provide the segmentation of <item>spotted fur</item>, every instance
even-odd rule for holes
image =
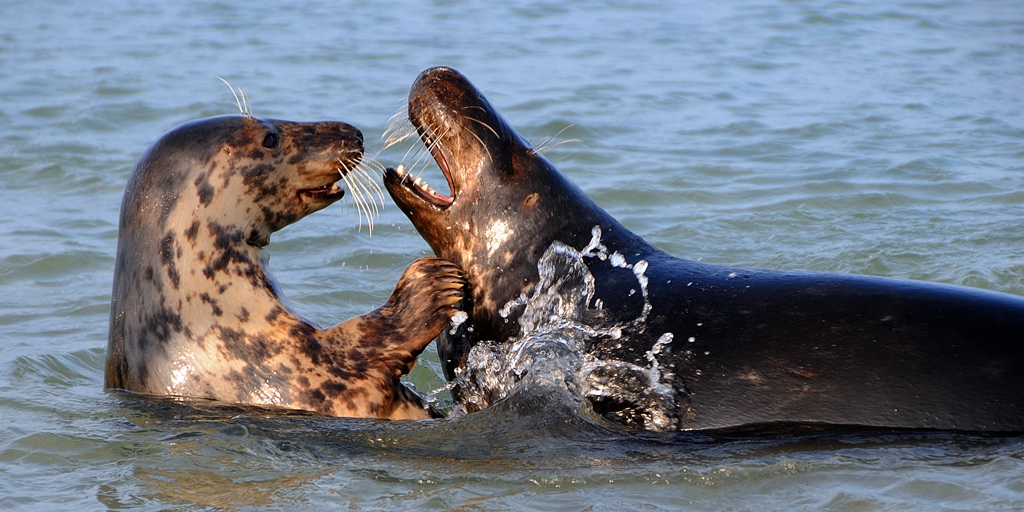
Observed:
[[[412,369],[418,354],[446,325],[459,300],[464,281],[458,266],[433,257],[415,261],[401,277],[390,300],[378,309],[324,330],[301,318],[282,302],[278,287],[265,266],[264,248],[273,232],[339,200],[344,192],[333,186],[362,156],[362,134],[345,123],[298,123],[229,115],[181,125],[157,141],[139,162],[128,183],[122,205],[105,380],[105,387],[149,394],[201,398],[237,403],[280,406],[319,412],[326,415],[392,418],[423,418],[431,416],[418,397],[402,385],[398,378]]]

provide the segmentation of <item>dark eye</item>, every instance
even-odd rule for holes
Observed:
[[[273,133],[268,133],[263,140],[262,144],[265,148],[272,149],[278,146],[279,142],[279,139],[277,135]]]

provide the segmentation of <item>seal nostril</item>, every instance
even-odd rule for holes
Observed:
[[[337,135],[343,138],[352,138],[361,145],[364,141],[362,132],[355,126],[345,123],[341,123],[337,128]]]

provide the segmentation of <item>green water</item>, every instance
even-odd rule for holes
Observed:
[[[524,135],[539,143],[554,135],[569,142],[546,150],[546,156],[630,229],[677,256],[730,265],[861,273],[962,284],[1024,295],[1024,7],[1018,2],[940,2],[798,2],[745,4],[600,2],[498,6],[482,2],[244,3],[3,2],[0,14],[0,508],[23,510],[104,509],[380,509],[411,508],[593,510],[650,509],[890,509],[1011,510],[1024,508],[1024,450],[1020,439],[949,434],[792,431],[715,436],[626,436],[529,399],[464,419],[409,424],[301,417],[250,410],[140,401],[102,391],[102,375],[120,196],[133,164],[151,142],[180,122],[236,111],[234,99],[216,76],[225,77],[249,95],[255,115],[298,120],[337,119],[361,127],[371,156],[419,70],[442,63],[463,70]],[[296,310],[326,326],[365,312],[385,301],[403,269],[429,249],[390,201],[369,235],[348,199],[274,235],[271,268]],[[424,392],[444,384],[430,349],[409,380]],[[400,163],[407,146],[378,155],[385,164]],[[425,169],[429,182],[441,183],[439,170]]]

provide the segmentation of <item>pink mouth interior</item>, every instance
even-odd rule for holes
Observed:
[[[439,207],[446,207],[451,205],[454,201],[454,188],[450,170],[446,160],[441,152],[435,148],[431,148],[431,153],[445,177],[452,195],[446,195],[438,192],[425,181],[418,177],[414,177],[410,174],[405,173],[403,165],[396,170],[404,185],[405,185],[424,200]]]

